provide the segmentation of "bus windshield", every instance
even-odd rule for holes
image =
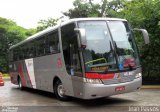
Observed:
[[[109,72],[114,72],[119,70],[123,70],[133,68],[135,68],[139,63],[136,46],[134,40],[132,36],[132,34],[127,25],[127,22],[119,21],[107,21],[109,22],[103,21],[82,21],[78,23],[78,24],[80,28],[84,28],[86,32],[87,45],[83,52],[85,67],[86,72],[102,72],[100,73]]]
[[[117,54],[118,59],[119,67],[120,70],[125,69],[131,68],[135,68],[140,65],[139,60],[138,54],[134,38],[133,37],[132,33],[128,26],[127,22],[119,21],[109,21],[108,24],[113,40],[114,46],[115,46],[115,50]]]

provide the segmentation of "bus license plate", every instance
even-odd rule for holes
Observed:
[[[119,86],[115,88],[115,91],[124,91],[125,90],[125,86]]]

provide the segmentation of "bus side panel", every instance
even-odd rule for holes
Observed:
[[[11,62],[9,65],[9,72],[11,83],[18,85],[18,69],[17,71],[18,65],[17,67],[18,64]]]
[[[84,85],[85,83],[83,81],[83,77],[73,76],[72,77],[72,81],[74,93],[74,97],[81,98],[83,98],[84,89]]]
[[[23,62],[25,62],[25,71],[26,69],[25,73],[28,74],[25,76],[28,76],[28,84],[26,85],[31,84],[29,87],[37,89],[36,88],[35,75],[34,71],[34,67],[33,58],[30,59],[27,59]]]
[[[45,56],[34,58],[34,67],[35,77],[36,85],[36,89],[47,91],[49,91],[53,90],[53,80],[54,76],[56,76],[57,71],[55,70],[57,70],[54,66],[56,62],[56,57],[55,59],[56,55],[54,55],[55,57],[51,56],[53,55],[48,55],[49,56]]]
[[[32,88],[33,87],[30,79],[30,75],[28,74],[28,70],[27,69],[28,63],[25,63],[25,61],[16,61],[18,62],[11,63],[9,66],[10,72],[11,82],[14,84],[18,85],[18,75],[19,77],[20,78],[22,82],[22,86]]]
[[[36,84],[36,88],[42,90],[46,91],[53,92],[53,81],[55,77],[57,77],[61,80],[63,84],[67,95],[68,95],[72,96],[73,94],[73,90],[72,85],[71,76],[67,74],[65,67],[64,61],[62,57],[61,53],[57,53],[59,54],[54,54],[46,56],[40,57],[35,58],[34,61],[34,68]]]

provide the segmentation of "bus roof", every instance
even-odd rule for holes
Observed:
[[[96,20],[108,20],[113,21],[111,20],[118,21],[128,21],[126,19],[114,18],[73,18],[75,19],[71,19],[61,23],[55,26],[51,27],[48,28],[33,35],[18,43],[10,47],[10,49],[12,49],[16,47],[18,47],[18,46],[31,41],[37,38],[38,37],[43,36],[45,34],[55,30],[56,29],[61,26],[62,26],[72,23],[79,21],[83,21]]]

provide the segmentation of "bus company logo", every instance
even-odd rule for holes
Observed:
[[[63,65],[62,62],[61,58],[58,58],[57,65],[58,68],[62,68]]]

